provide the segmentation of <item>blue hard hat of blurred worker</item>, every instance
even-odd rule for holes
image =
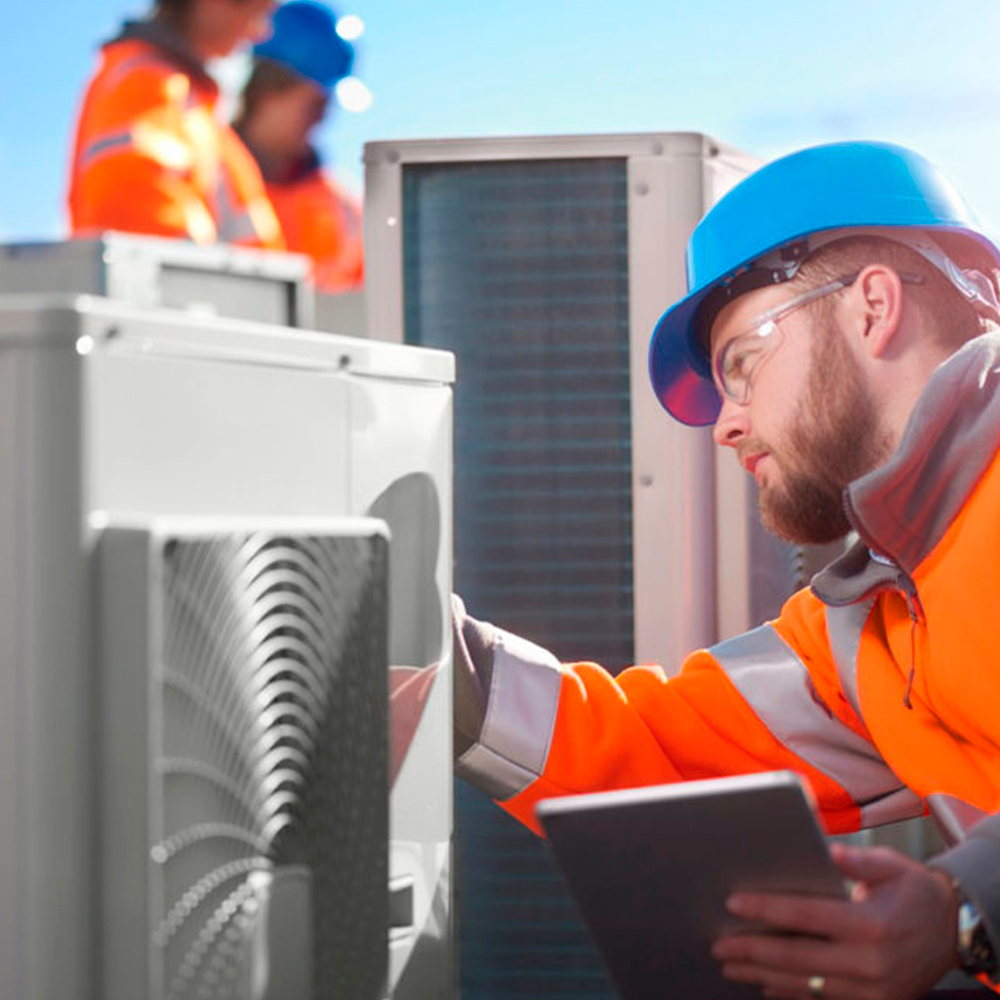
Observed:
[[[753,289],[790,280],[807,254],[830,239],[853,234],[842,230],[857,230],[906,243],[940,269],[980,313],[996,317],[996,286],[979,271],[961,269],[934,241],[935,234],[953,233],[972,239],[1000,269],[1000,250],[985,233],[955,187],[927,160],[906,148],[885,143],[847,142],[809,148],[772,162],[746,178],[715,205],[694,230],[687,247],[687,295],[664,313],[653,331],[648,365],[654,390],[663,407],[680,422],[697,427],[714,423],[722,404],[713,381],[707,339],[712,320],[726,303]]]
[[[327,6],[314,0],[291,0],[275,9],[272,20],[274,33],[268,38],[254,46],[255,57],[270,59],[288,67],[328,92],[341,80],[350,75],[355,55],[354,47],[338,33],[336,16]]]

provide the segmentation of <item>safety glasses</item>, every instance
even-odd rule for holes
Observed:
[[[782,330],[779,323],[800,308],[849,286],[858,278],[859,271],[809,290],[757,316],[745,331],[730,339],[716,357],[713,365],[716,384],[725,396],[742,405],[748,403],[752,376],[763,361],[773,353],[782,342]],[[899,273],[901,281],[911,283],[920,283],[924,280],[920,275]]]

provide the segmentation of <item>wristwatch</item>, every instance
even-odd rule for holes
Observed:
[[[998,962],[985,925],[979,912],[974,903],[965,896],[959,886],[959,905],[957,923],[957,951],[961,969],[971,975],[988,974],[992,980],[998,972]]]

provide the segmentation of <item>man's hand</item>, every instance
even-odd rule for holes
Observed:
[[[718,939],[712,953],[723,962],[723,974],[730,979],[760,984],[766,997],[841,1000],[910,1000],[926,993],[956,962],[957,895],[947,875],[888,848],[855,848],[833,843],[831,853],[846,878],[855,884],[850,902],[819,897],[737,894],[728,901],[729,908],[741,917],[771,926],[778,934],[735,934]]]

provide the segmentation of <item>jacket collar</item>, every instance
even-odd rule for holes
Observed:
[[[269,160],[249,139],[243,126],[238,122],[233,125],[235,131],[256,160],[266,184],[291,184],[306,178],[322,168],[322,160],[319,153],[314,147],[310,146],[304,155],[287,170],[283,172],[277,171]]]
[[[199,86],[206,87],[216,94],[219,86],[207,71],[203,63],[188,47],[181,36],[169,27],[154,20],[129,20],[124,23],[119,35],[109,41],[107,45],[122,41],[141,41],[153,47],[170,62],[194,79]]]
[[[988,333],[967,342],[935,371],[918,400],[896,452],[884,465],[850,484],[844,494],[845,509],[861,540],[813,579],[813,592],[827,604],[840,605],[859,600],[884,586],[894,584],[901,571],[909,576],[937,545],[993,459],[1000,442],[1000,333]]]

